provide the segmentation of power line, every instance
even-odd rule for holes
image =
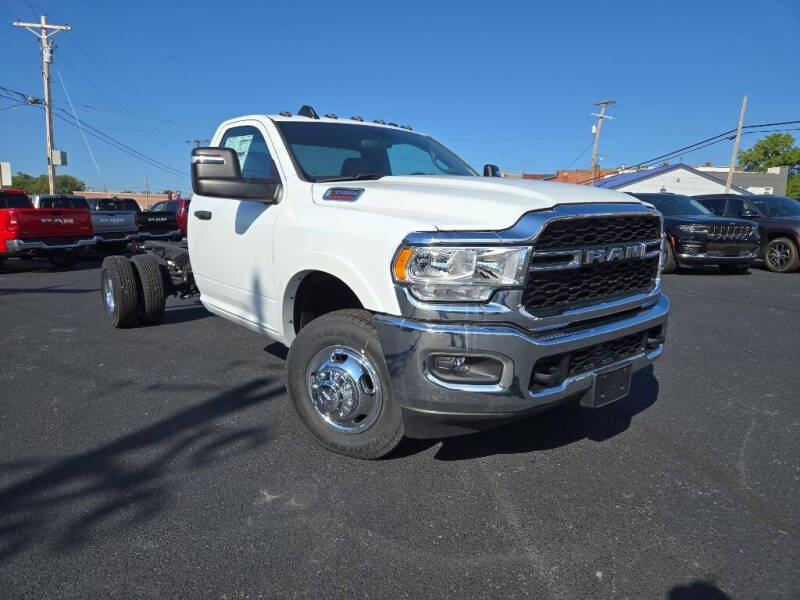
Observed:
[[[727,131],[683,147],[673,151],[666,153],[627,167],[627,169],[635,169],[645,166],[649,166],[653,163],[661,160],[665,160],[684,153],[688,153],[698,149],[704,148],[717,143],[734,139],[731,134],[735,133],[738,129],[732,129]],[[800,120],[793,120],[744,126],[743,128],[748,130],[780,125],[800,124]],[[589,178],[576,183],[580,184],[589,183],[597,178],[593,176]]]
[[[76,127],[82,126],[86,128],[89,134],[103,141],[121,151],[147,163],[153,166],[182,177],[187,178],[187,174],[177,169],[159,161],[131,147],[83,120],[72,116],[62,108],[57,108],[54,115],[68,123]],[[34,106],[39,105],[35,102],[31,102],[31,100],[39,100],[33,97],[26,96],[23,92],[0,86],[0,90],[10,92],[28,100],[28,104]],[[0,95],[0,96],[11,99],[17,99],[7,95]]]

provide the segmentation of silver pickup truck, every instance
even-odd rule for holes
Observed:
[[[112,253],[123,252],[128,243],[139,240],[140,236],[138,231],[137,212],[123,205],[114,198],[103,198],[87,200],[84,196],[76,195],[42,195],[33,195],[32,200],[35,208],[84,208],[90,210],[93,231],[99,248],[104,251]]]

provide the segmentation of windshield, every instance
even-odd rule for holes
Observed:
[[[697,201],[687,196],[679,195],[669,195],[671,196],[648,197],[647,201],[651,202],[662,214],[670,216],[686,215],[690,216],[697,215],[709,215],[713,213]]]
[[[445,147],[431,138],[411,131],[366,125],[318,122],[279,121],[277,123],[296,161],[307,178],[313,181],[326,181],[344,179],[373,178],[395,175],[476,175],[470,166]]]
[[[777,197],[767,198],[762,197],[756,198],[747,198],[760,212],[766,216],[771,217],[800,216],[800,202],[786,197],[775,196]]]
[[[108,198],[102,198],[97,201],[97,211],[115,211],[119,212],[124,211],[129,211],[140,212],[140,209],[138,205],[135,201],[130,199]]]

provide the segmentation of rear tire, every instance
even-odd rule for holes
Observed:
[[[166,293],[164,278],[161,265],[156,257],[151,254],[139,254],[132,257],[130,261],[135,268],[138,275],[139,293],[142,301],[139,319],[143,324],[157,324],[163,319],[165,309]]]
[[[290,349],[287,360],[288,389],[297,415],[308,430],[321,445],[334,452],[362,459],[378,459],[395,448],[405,434],[401,406],[394,397],[381,345],[370,314],[362,310],[347,309],[333,312],[315,319],[300,331]]]
[[[6,258],[7,257],[0,257],[0,268],[1,270],[5,262]]]
[[[112,326],[116,328],[124,328],[129,327],[136,323],[139,310],[140,297],[136,274],[133,266],[127,258],[120,256],[111,256],[105,258],[102,264],[101,279],[101,297],[103,301],[103,305],[110,319]]]
[[[53,254],[49,256],[50,262],[57,268],[69,268],[73,266],[77,260],[76,256],[70,253],[66,252],[58,252],[60,253]]]
[[[770,241],[767,247],[764,258],[766,266],[770,271],[782,273],[787,273],[795,271],[800,267],[800,254],[797,247],[790,238],[779,237]]]
[[[724,264],[717,265],[722,273],[730,274],[743,274],[749,272],[750,265]]]

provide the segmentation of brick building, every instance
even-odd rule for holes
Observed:
[[[131,193],[92,191],[81,191],[75,193],[88,198],[106,198],[116,196],[120,198],[131,198],[137,201],[143,210],[147,209],[157,202],[167,201],[171,198],[165,194],[153,194]]]

